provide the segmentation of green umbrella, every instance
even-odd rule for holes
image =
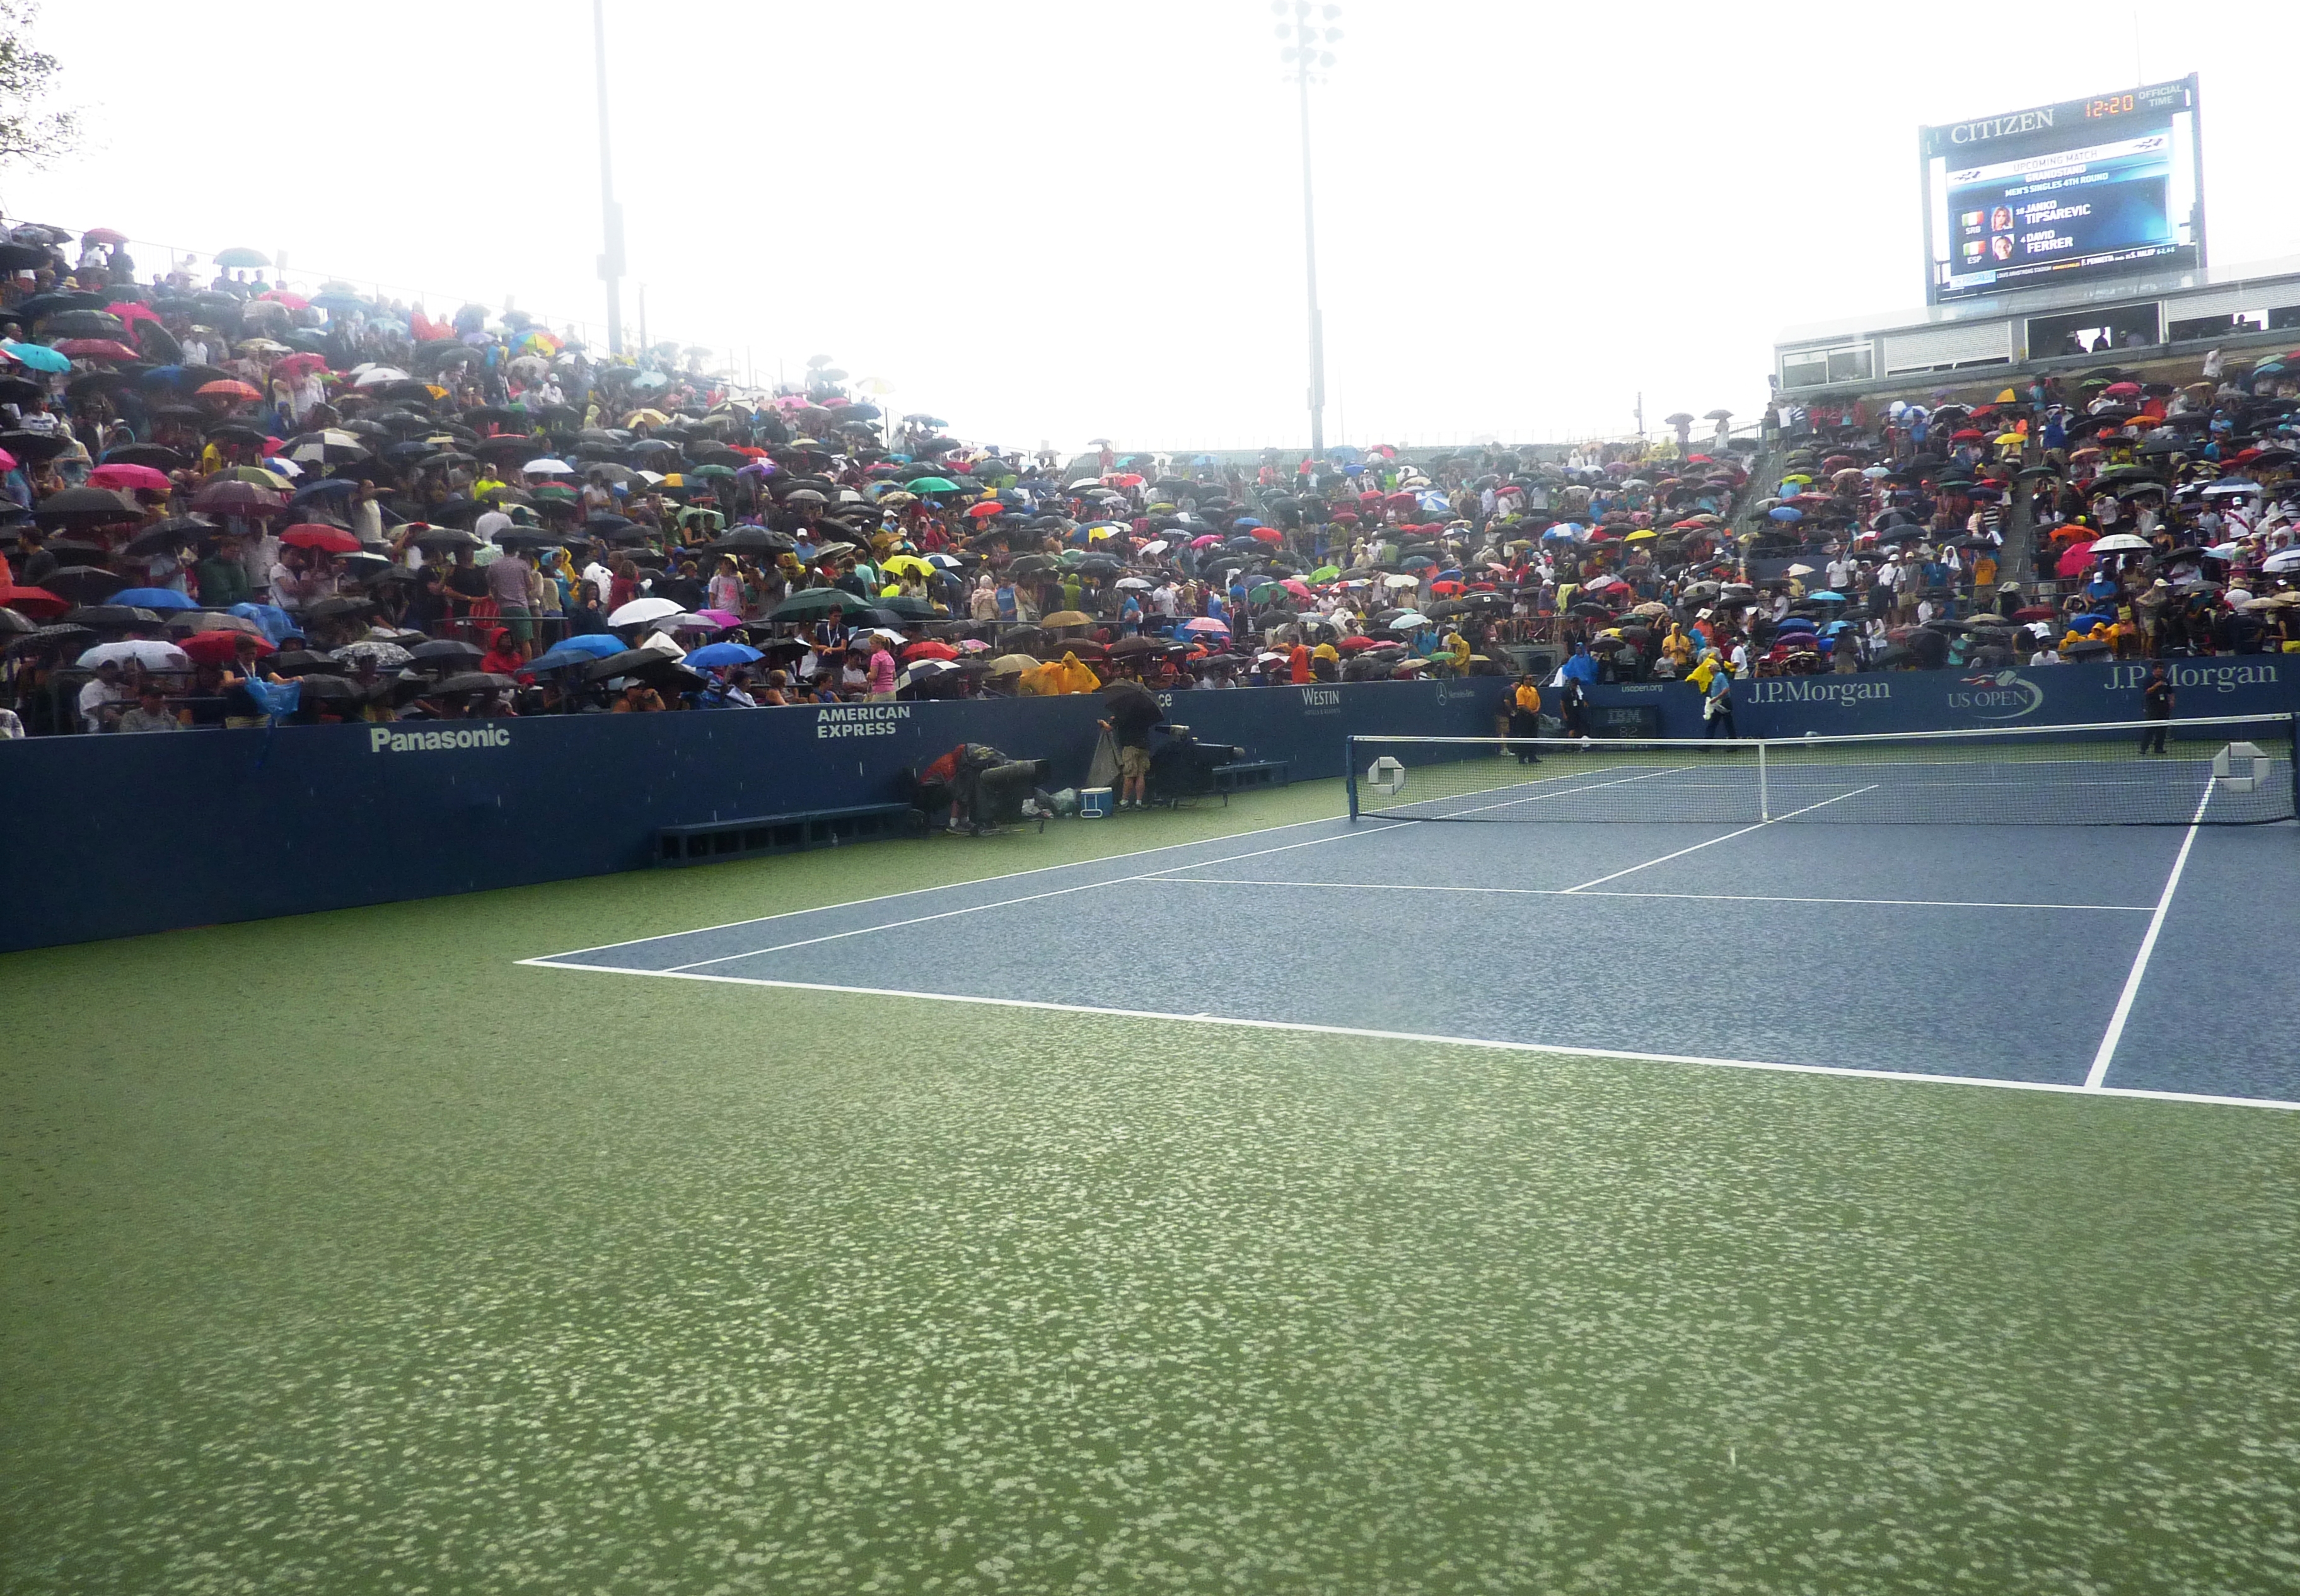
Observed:
[[[804,589],[793,594],[775,608],[770,618],[775,620],[796,620],[820,619],[835,608],[844,611],[856,611],[878,602],[858,596],[841,588],[825,587]]]
[[[960,491],[958,485],[944,478],[929,476],[914,478],[902,486],[915,494],[925,494]]]
[[[1342,574],[1340,569],[1330,565],[1325,565],[1312,571],[1307,579],[1312,582],[1322,582],[1339,578]]]

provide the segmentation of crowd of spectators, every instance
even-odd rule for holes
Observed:
[[[936,416],[886,417],[824,361],[787,388],[750,392],[703,371],[693,350],[606,358],[522,316],[467,304],[439,319],[330,283],[306,295],[265,281],[258,256],[198,284],[179,270],[139,283],[117,237],[17,226],[0,246],[1,731],[54,734],[521,714],[738,709],[850,699],[1095,691],[1114,677],[1188,689],[1541,670],[1554,685],[1677,677],[1715,696],[1750,674],[2032,661],[2090,653],[2289,646],[2295,597],[2279,588],[2291,533],[2291,387],[2277,362],[2179,388],[2096,373],[2074,397],[2054,387],[1864,414],[1771,416],[1762,436],[1663,437],[1546,453],[1486,448],[1411,459],[1387,446],[1260,460],[1122,453],[1105,442],[1071,458],[961,443]]]

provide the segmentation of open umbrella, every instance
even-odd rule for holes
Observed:
[[[618,608],[606,618],[609,627],[621,627],[641,625],[682,614],[685,608],[674,601],[663,597],[647,596],[633,600]]]

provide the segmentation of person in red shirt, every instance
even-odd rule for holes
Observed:
[[[1290,677],[1294,685],[1307,685],[1313,679],[1311,651],[1305,643],[1297,640],[1289,653]]]

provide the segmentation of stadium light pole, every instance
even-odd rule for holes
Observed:
[[[619,282],[625,270],[622,212],[614,196],[604,12],[604,0],[594,0],[595,50],[604,248],[596,267],[605,287],[609,353],[619,356],[623,353]]]
[[[1309,366],[1308,404],[1311,426],[1311,452],[1313,461],[1324,460],[1323,419],[1324,390],[1322,320],[1318,296],[1312,172],[1308,90],[1315,71],[1332,68],[1337,58],[1327,46],[1340,40],[1343,30],[1331,25],[1342,13],[1339,4],[1313,5],[1310,0],[1272,0],[1271,12],[1281,19],[1274,31],[1286,43],[1279,57],[1291,70],[1298,92],[1307,299]]]

